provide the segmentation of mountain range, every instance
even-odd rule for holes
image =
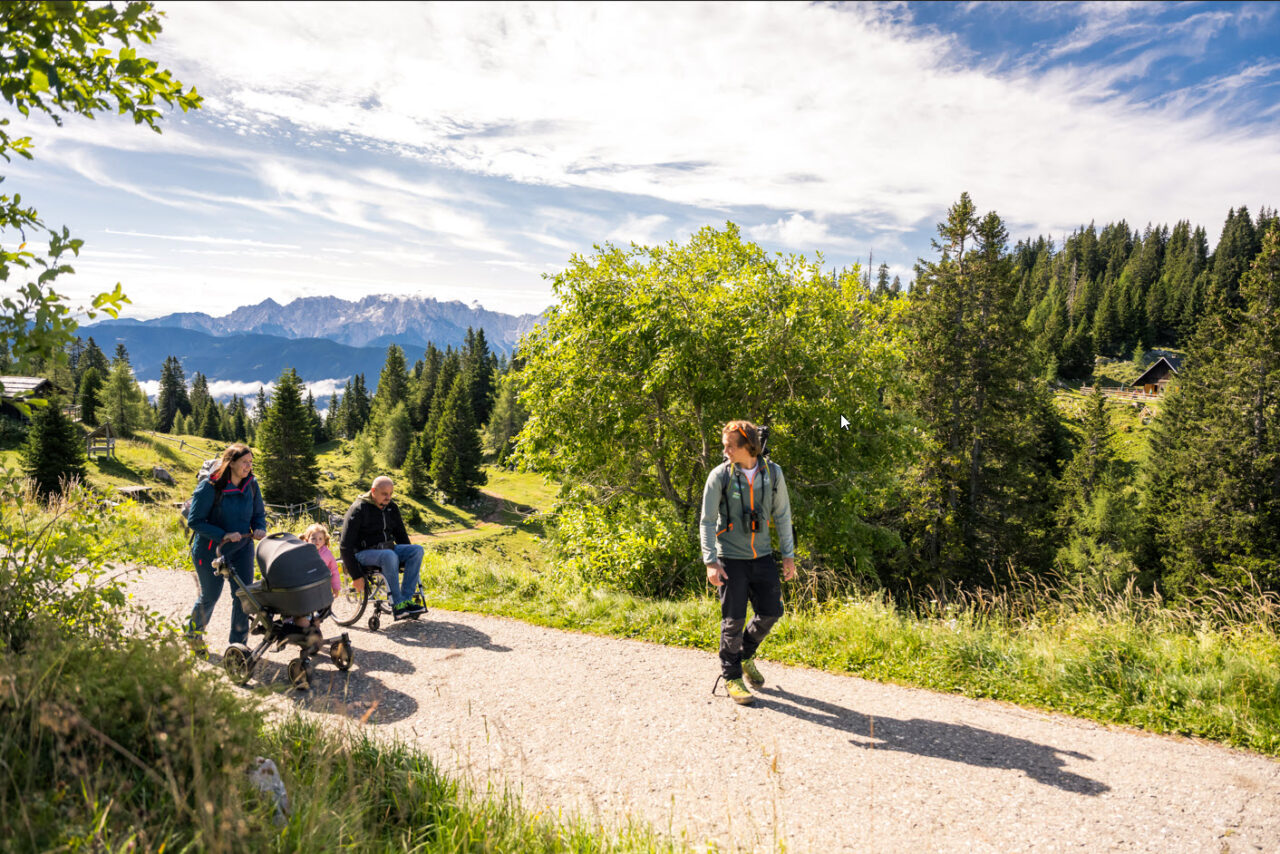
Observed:
[[[109,357],[118,343],[125,344],[138,380],[158,379],[162,363],[169,355],[179,357],[188,376],[197,370],[212,380],[270,381],[292,366],[306,382],[363,373],[372,389],[391,343],[401,346],[411,365],[430,342],[441,349],[463,345],[467,328],[483,329],[491,351],[510,354],[523,334],[537,325],[541,315],[508,315],[455,301],[442,302],[429,298],[380,295],[352,302],[335,297],[303,297],[283,306],[269,298],[255,305],[240,307],[220,318],[201,313],[177,313],[146,320],[114,319],[82,327],[81,337],[91,336]]]

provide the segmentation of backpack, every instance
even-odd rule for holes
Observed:
[[[204,460],[197,475],[196,488],[211,478],[221,462],[221,457]],[[182,519],[187,522],[193,496],[181,504],[179,511]],[[221,490],[215,490],[214,507],[218,507],[222,495]],[[189,545],[194,539],[195,532],[190,530],[187,540]]]

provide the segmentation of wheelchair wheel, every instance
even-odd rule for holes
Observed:
[[[363,614],[366,608],[369,597],[370,586],[369,579],[365,579],[364,591],[357,591],[350,579],[344,579],[343,589],[335,596],[330,610],[337,624],[344,627],[353,625]]]
[[[379,630],[381,622],[380,617],[376,612],[368,619],[368,629],[372,632],[376,632]]]

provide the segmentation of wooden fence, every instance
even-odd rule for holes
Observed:
[[[1163,396],[1155,393],[1148,393],[1142,390],[1125,387],[1098,387],[1082,386],[1080,390],[1081,394],[1090,394],[1096,390],[1107,397],[1127,401],[1143,402],[1149,404],[1158,404]]]

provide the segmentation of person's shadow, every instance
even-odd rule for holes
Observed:
[[[493,643],[489,635],[472,627],[452,622],[431,620],[429,616],[418,620],[402,621],[387,636],[391,641],[407,646],[443,649],[477,648],[495,652],[506,652],[511,651],[509,647]]]
[[[850,733],[850,744],[866,749],[899,751],[982,767],[1019,770],[1037,782],[1082,795],[1097,796],[1110,790],[1110,786],[1065,770],[1063,757],[1093,761],[1087,755],[989,731],[963,724],[954,724],[916,718],[908,720],[868,716],[831,703],[795,694],[779,687],[766,686],[757,690],[756,696],[760,705],[783,714]]]

